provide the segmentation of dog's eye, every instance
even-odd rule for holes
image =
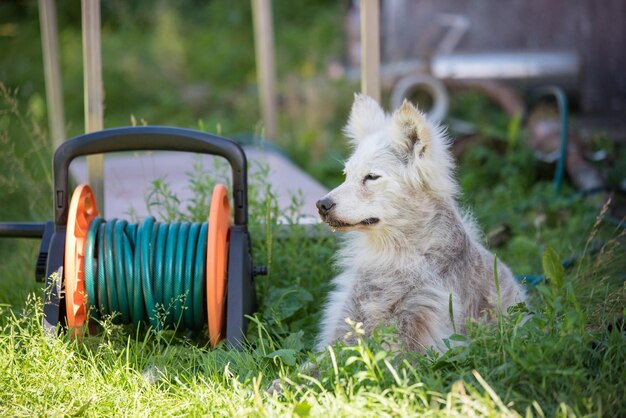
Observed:
[[[373,181],[378,179],[382,176],[374,174],[370,173],[371,174],[367,174],[363,179],[363,183],[367,182],[368,181]]]

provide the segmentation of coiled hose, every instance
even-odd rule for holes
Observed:
[[[90,222],[86,240],[84,274],[88,305],[93,307],[91,314],[96,317],[119,313],[114,319],[119,322],[136,324],[148,321],[154,329],[183,327],[187,329],[200,329],[207,323],[206,312],[206,256],[208,223],[194,223],[186,222],[164,223],[156,222],[155,217],[149,217],[140,224],[130,224],[124,220],[116,219],[106,220],[97,216]]]

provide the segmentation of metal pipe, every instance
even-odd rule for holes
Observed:
[[[0,222],[0,237],[11,238],[35,238],[40,239],[43,237],[46,224],[37,222]]]
[[[473,80],[480,79],[503,80],[540,81],[543,85],[547,81],[557,80],[559,85],[576,86],[580,73],[580,58],[575,52],[525,52],[503,53],[490,52],[492,53],[459,53],[444,55],[437,55],[432,58],[431,65],[431,72],[436,78],[445,79],[464,79]]]

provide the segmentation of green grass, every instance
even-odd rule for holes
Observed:
[[[626,340],[617,324],[626,302],[626,291],[611,267],[613,258],[625,256],[615,240],[606,242],[599,256],[583,260],[586,264],[574,273],[559,272],[556,252],[545,252],[544,269],[552,284],[541,285],[533,290],[532,316],[526,320],[526,309],[515,308],[493,325],[472,324],[467,336],[451,336],[450,342],[464,342],[442,355],[409,353],[397,357],[385,349],[391,330],[383,330],[351,347],[337,346],[315,359],[310,352],[319,306],[330,270],[328,260],[334,249],[334,236],[322,233],[311,236],[296,224],[289,233],[279,233],[275,220],[275,200],[265,184],[256,182],[252,229],[256,261],[270,265],[270,276],[257,279],[260,296],[260,310],[253,318],[246,347],[241,351],[228,350],[223,346],[210,350],[204,336],[168,331],[136,330],[104,320],[97,334],[77,340],[64,336],[47,338],[41,330],[41,298],[32,296],[21,309],[4,308],[0,320],[0,362],[3,366],[0,382],[0,415],[84,415],[89,416],[136,415],[323,416],[424,416],[620,416],[626,409],[626,402],[620,390],[626,371]],[[276,377],[281,379],[283,392],[271,395],[265,391]],[[300,369],[306,359],[316,364],[316,369]]]
[[[30,110],[25,113],[20,107],[16,90],[8,88],[0,81],[0,162],[2,173],[0,177],[0,186],[3,202],[0,206],[0,222],[15,221],[41,221],[52,218],[52,209],[47,200],[52,198],[51,157],[52,153],[44,132]],[[0,239],[0,303],[10,303],[15,306],[21,306],[28,294],[41,288],[32,279],[40,243],[36,240],[16,240]]]

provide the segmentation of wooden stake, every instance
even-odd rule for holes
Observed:
[[[62,92],[62,81],[59,60],[58,35],[56,9],[54,0],[39,0],[39,9],[44,69],[47,109],[49,130],[53,145],[55,149],[66,139],[64,120],[64,108]]]
[[[381,98],[380,67],[380,27],[379,23],[380,13],[380,7],[379,0],[360,0],[361,34],[361,88],[362,92],[380,102]]]
[[[103,129],[103,93],[101,63],[100,14],[100,0],[82,0],[82,24],[83,46],[84,78],[85,131],[89,133]],[[103,181],[104,155],[87,156],[88,182],[92,189],[99,208],[104,209],[104,190]]]
[[[266,138],[275,138],[277,134],[277,109],[275,93],[275,58],[271,4],[271,0],[251,0],[252,6],[257,72],[257,76],[259,87],[260,104],[265,131]]]

